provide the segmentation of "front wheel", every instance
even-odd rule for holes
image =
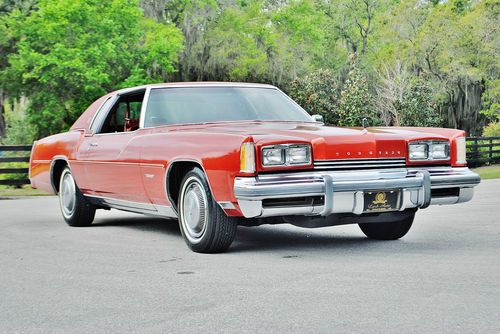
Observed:
[[[195,252],[208,253],[222,252],[228,249],[234,238],[236,233],[237,226],[235,218],[228,217],[219,205],[213,200],[208,183],[204,174],[200,168],[194,168],[185,175],[181,184],[178,203],[179,221],[181,232],[187,245]]]
[[[368,237],[372,239],[381,240],[395,240],[401,238],[407,234],[411,227],[415,216],[414,211],[411,215],[407,216],[407,215],[401,220],[393,222],[367,223],[358,224],[363,233]]]
[[[61,174],[59,188],[59,198],[60,206],[63,217],[68,225],[76,227],[90,226],[94,220],[96,208],[87,201],[77,186],[70,169],[66,167]]]

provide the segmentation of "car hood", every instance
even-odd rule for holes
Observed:
[[[458,130],[431,128],[385,127],[356,128],[332,127],[314,123],[280,122],[241,122],[237,123],[229,122],[228,123],[206,124],[196,126],[196,132],[225,133],[232,133],[252,137],[258,147],[281,143],[310,143],[313,148],[314,160],[365,158],[406,158],[407,145],[408,141],[428,139],[446,140],[462,132]],[[181,130],[195,130],[192,126]]]

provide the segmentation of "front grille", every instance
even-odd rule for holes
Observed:
[[[452,187],[454,188],[444,188],[432,189],[431,191],[431,195],[433,198],[436,197],[458,197],[460,194],[460,188],[456,187]]]
[[[302,197],[286,198],[282,198],[264,199],[262,203],[263,207],[267,208],[274,207],[281,207],[304,206],[315,206],[324,204],[324,196],[313,196],[311,197]]]
[[[349,159],[327,160],[320,160],[314,161],[314,168],[318,170],[344,170],[361,169],[384,168],[392,168],[405,167],[406,161],[404,158],[388,159],[371,158],[373,159]]]

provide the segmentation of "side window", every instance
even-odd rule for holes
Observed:
[[[102,123],[99,133],[116,133],[134,131],[139,128],[139,124],[140,114],[145,92],[143,89],[142,91],[121,95],[110,109],[106,117]]]

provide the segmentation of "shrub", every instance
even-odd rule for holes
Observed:
[[[484,127],[483,132],[483,136],[489,137],[493,137],[500,136],[500,121],[490,122],[487,126]]]
[[[397,62],[392,66],[386,66],[382,71],[378,72],[378,82],[375,88],[377,93],[376,106],[386,125],[405,126],[441,126],[443,122],[435,105],[432,88],[429,83],[429,81],[422,77],[416,76],[410,72],[404,64]]]
[[[335,75],[329,70],[323,68],[304,77],[294,80],[291,84],[288,92],[290,96],[310,114],[319,114],[323,116],[326,124],[339,125],[339,116],[337,112],[338,108],[338,93]]]
[[[340,95],[339,114],[339,125],[346,126],[361,126],[363,118],[367,118],[370,126],[381,124],[380,118],[374,108],[373,98],[370,92],[367,80],[358,67],[356,62],[354,60],[351,64],[347,80]]]
[[[421,78],[414,78],[410,83],[403,95],[403,98],[400,105],[399,116],[399,121],[401,126],[425,126],[438,127],[443,125],[443,121],[434,106],[432,93],[432,89],[428,83]]]

